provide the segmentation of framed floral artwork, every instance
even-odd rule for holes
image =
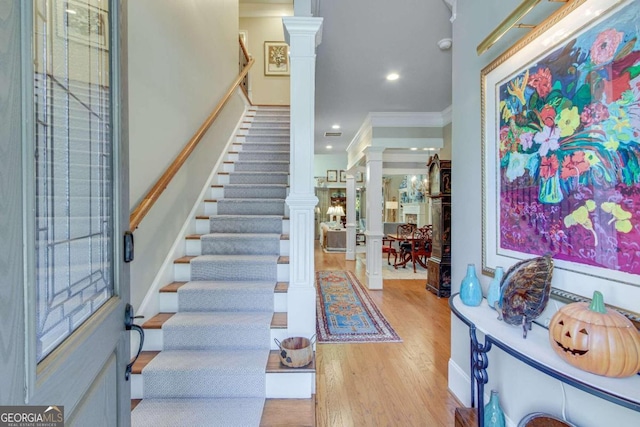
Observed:
[[[551,253],[555,261],[554,286],[584,296],[603,278],[639,287],[640,263],[640,43],[638,39],[640,16],[640,2],[629,0],[578,0],[563,7],[482,71],[483,229],[483,273],[491,275],[496,266],[507,267],[522,259]]]
[[[264,74],[267,76],[290,76],[289,63],[289,47],[286,42],[264,41]]]
[[[339,175],[340,173],[339,180],[340,178],[340,182],[346,182],[346,171],[344,170],[340,170]]]
[[[337,182],[338,180],[338,171],[336,170],[327,170],[327,182]]]

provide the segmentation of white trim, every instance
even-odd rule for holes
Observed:
[[[451,123],[452,123],[452,106],[450,105],[441,112],[443,126],[445,126]]]
[[[242,124],[245,115],[248,109],[248,104],[245,99],[244,95],[241,96],[245,103],[245,109],[235,128],[231,134],[224,150],[224,155],[220,156],[213,169],[209,177],[206,181],[198,197],[185,222],[179,232],[164,261],[136,312],[136,315],[142,315],[147,320],[159,312],[159,302],[158,293],[160,288],[168,283],[167,277],[174,277],[174,260],[179,257],[184,255],[185,251],[185,239],[190,230],[195,230],[195,218],[199,211],[203,210],[203,201],[210,191],[218,172],[223,166],[223,162],[227,157],[232,145],[235,141],[236,135]]]
[[[368,117],[372,127],[439,127],[443,125],[443,118],[441,112],[370,112]]]
[[[471,398],[470,389],[470,377],[466,373],[451,357],[448,362],[448,387],[450,391],[464,406],[469,407]]]

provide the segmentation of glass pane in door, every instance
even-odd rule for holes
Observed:
[[[37,361],[41,360],[67,337],[114,294],[112,251],[113,237],[112,145],[110,108],[109,9],[107,0],[35,0],[34,5],[34,39],[33,43],[36,145],[35,157],[36,187],[36,299]]]

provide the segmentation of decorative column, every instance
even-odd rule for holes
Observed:
[[[320,39],[322,22],[322,18],[304,17],[284,17],[283,22],[287,41],[290,47],[290,63],[291,67],[290,84],[291,135],[290,146],[290,190],[286,202],[289,208],[290,224],[290,279],[288,291],[288,332],[290,336],[298,336],[311,337],[315,332],[316,323],[314,257],[314,209],[318,201],[314,193],[313,171],[314,166],[315,74],[315,49]]]
[[[365,150],[366,156],[366,206],[366,221],[367,225],[366,236],[366,267],[367,287],[370,289],[383,289],[382,268],[382,239],[383,235],[382,216],[383,211],[382,188],[383,147],[369,147]]]
[[[346,253],[345,260],[355,260],[356,234],[356,216],[355,201],[356,197],[354,172],[347,171],[346,188]]]

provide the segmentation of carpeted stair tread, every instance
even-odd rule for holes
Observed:
[[[212,351],[182,350],[166,350],[159,353],[142,371],[145,393],[145,399],[150,398],[179,397],[199,397],[203,398],[214,397],[265,397],[265,373],[269,350],[254,350],[250,349],[234,350],[221,350]]]
[[[253,214],[260,215],[284,215],[285,207],[285,199],[267,199],[256,198],[252,199],[222,199],[217,201],[217,213],[225,215],[236,215],[234,214],[249,215]]]
[[[282,199],[286,198],[287,192],[287,184],[231,184],[224,187],[224,197],[227,198],[265,198]]]
[[[245,160],[241,160],[233,162],[234,168],[234,172],[258,172],[262,173],[271,172],[284,172],[288,173],[289,169],[289,162],[285,161],[267,160],[263,161]]]
[[[264,281],[238,282],[226,281],[193,281],[185,284],[178,289],[178,297],[179,311],[183,312],[196,311],[267,311],[272,310],[276,285],[272,282]]]
[[[232,232],[241,233],[245,232],[252,233],[282,233],[282,229],[283,216],[277,215],[217,215],[209,217],[209,228],[211,233],[223,233]]]
[[[289,175],[288,172],[257,172],[248,171],[244,172],[239,172],[229,173],[229,184],[288,184],[288,179]]]
[[[224,399],[145,399],[137,405],[131,416],[133,426],[140,427],[174,427],[178,426],[201,427],[255,426],[259,426],[265,402],[263,398],[226,398]]]
[[[259,151],[255,150],[253,151],[242,151],[238,153],[238,160],[242,161],[255,160],[273,160],[290,161],[290,152],[286,151]]]
[[[270,345],[270,333],[273,311],[258,311],[254,312],[243,311],[239,312],[179,312],[165,322],[162,328],[163,334],[163,349],[168,350],[186,349],[190,350],[225,349],[268,349]]]
[[[276,255],[202,255],[195,258],[191,261],[191,280],[219,280],[242,281],[252,280],[265,281],[276,281],[277,277],[277,263],[280,257]]]
[[[263,233],[213,233],[204,235],[201,237],[201,253],[204,255],[221,255],[230,254],[237,255],[257,255],[280,254],[280,243],[281,235],[275,233],[271,234]]]

